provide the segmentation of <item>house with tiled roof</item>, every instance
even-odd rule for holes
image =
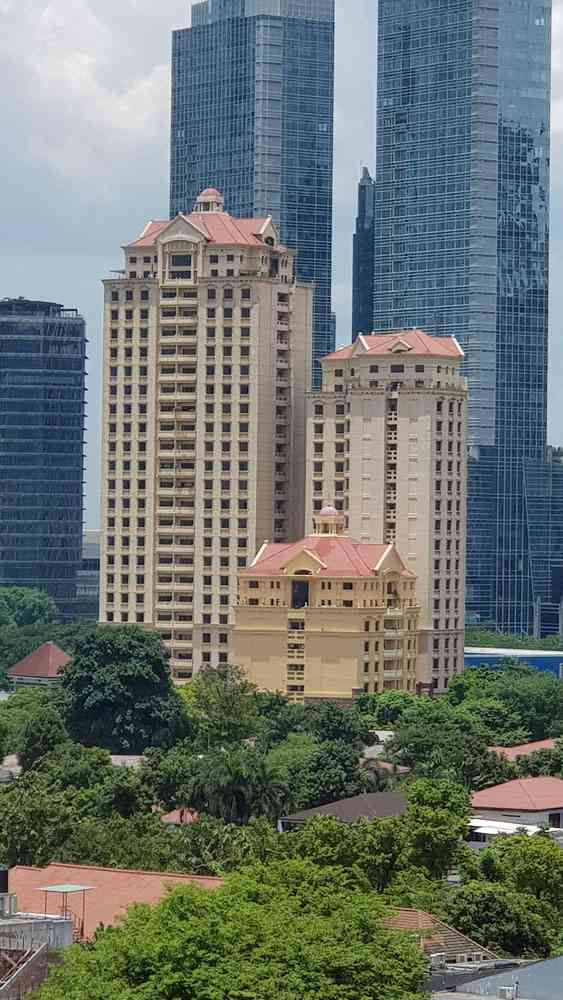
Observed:
[[[9,893],[16,895],[20,910],[32,913],[66,912],[79,928],[81,937],[90,938],[100,925],[112,926],[124,917],[128,908],[136,903],[156,904],[173,888],[192,885],[209,891],[223,886],[223,879],[174,873],[168,873],[57,863],[52,863],[44,868],[16,866],[9,871]]]
[[[46,684],[55,682],[59,679],[61,672],[71,659],[65,652],[52,642],[46,642],[39,647],[30,654],[9,668],[6,675],[13,682],[14,686]]]
[[[422,949],[429,958],[438,955],[442,957],[445,964],[453,963],[460,964],[497,960],[497,954],[478,944],[468,937],[425,911],[407,908],[398,908],[386,922],[392,928],[413,934],[418,940]]]
[[[563,829],[563,780],[553,777],[538,777],[514,780],[474,793],[472,803],[474,815],[482,819],[504,821],[515,824],[545,826],[556,829]]]
[[[313,534],[292,543],[264,543],[250,565],[239,573],[239,587],[232,641],[231,658],[261,690],[280,691],[296,702],[313,702],[326,698],[348,704],[368,688],[368,681],[376,677],[381,690],[397,689],[415,692],[416,684],[418,619],[420,610],[416,590],[416,579],[393,544],[371,544],[358,541],[345,534],[345,517],[329,504],[316,515]]]

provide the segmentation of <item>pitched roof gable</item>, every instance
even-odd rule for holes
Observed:
[[[373,577],[375,573],[383,568],[387,557],[391,558],[398,572],[405,576],[414,577],[412,573],[408,570],[394,547],[389,544],[370,544],[359,542],[345,536],[312,535],[295,543],[266,543],[257,555],[251,565],[241,572],[242,577],[273,576],[281,576],[286,574],[292,563],[305,553],[319,563],[315,575],[320,577],[349,579],[359,577]]]
[[[71,657],[52,642],[48,642],[43,644],[26,657],[15,664],[8,670],[8,677],[12,679],[23,678],[54,679],[59,675],[61,671],[70,661]]]
[[[539,812],[563,809],[563,780],[550,777],[539,777],[513,780],[475,793],[472,800],[474,810],[485,809],[524,812]]]
[[[336,362],[352,358],[359,355],[380,356],[407,353],[414,357],[455,358],[463,359],[464,353],[455,337],[436,337],[419,330],[406,330],[387,333],[361,334],[357,339],[354,344],[340,349],[324,358],[323,361]]]

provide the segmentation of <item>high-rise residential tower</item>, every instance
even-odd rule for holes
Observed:
[[[353,240],[353,288],[352,311],[352,334],[353,340],[360,333],[369,333],[373,327],[374,304],[373,299],[374,265],[374,249],[375,231],[374,227],[375,197],[375,183],[369,172],[368,168],[364,167],[358,187],[358,205],[355,234]]]
[[[171,176],[170,214],[190,211],[199,192],[209,185],[218,187],[224,195],[227,210],[237,217],[272,217],[279,229],[282,242],[297,252],[298,279],[315,284],[313,336],[313,377],[320,383],[319,359],[334,348],[331,313],[334,45],[334,0],[209,0],[192,7],[192,27],[174,32],[172,54]]]
[[[65,309],[61,304],[17,298],[0,300],[0,587],[32,587],[47,591],[55,601],[61,616],[72,616],[82,552],[86,339],[85,322],[75,309]]]
[[[407,330],[385,335],[360,335],[353,345],[342,348],[323,360],[323,390],[309,393],[307,420],[307,499],[308,529],[326,501],[334,499],[335,507],[344,513],[350,535],[364,544],[379,542],[395,545],[402,560],[416,578],[420,615],[416,679],[419,690],[445,691],[451,678],[464,669],[464,616],[466,540],[467,412],[467,381],[460,372],[463,353],[455,338],[436,338],[419,331]],[[384,674],[377,679],[381,691]]]
[[[463,346],[470,387],[469,434],[470,439],[467,620],[494,625],[511,632],[530,631],[542,592],[534,569],[535,547],[547,548],[532,507],[530,484],[546,465],[546,390],[547,386],[551,0],[424,0],[415,4],[381,0],[378,15],[377,168],[376,181],[374,292],[374,330],[418,326],[435,335],[455,335]]]
[[[157,629],[171,650],[171,665],[176,681],[189,680],[203,665],[227,662],[231,612],[236,597],[237,575],[266,539],[279,542],[304,534],[305,394],[310,378],[312,288],[294,280],[294,253],[279,242],[277,229],[269,218],[235,219],[224,211],[223,197],[210,188],[199,196],[193,212],[170,221],[151,221],[138,239],[125,247],[123,276],[105,281],[102,524],[100,617],[103,623],[135,623]]]

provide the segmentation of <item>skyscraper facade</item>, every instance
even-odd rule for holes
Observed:
[[[34,587],[47,591],[56,602],[61,615],[72,615],[82,551],[86,337],[84,320],[75,309],[66,309],[60,304],[18,298],[0,300],[0,586]]]
[[[305,396],[310,379],[312,288],[294,279],[294,253],[282,244],[270,219],[236,219],[224,211],[223,196],[209,189],[201,193],[191,214],[149,223],[139,238],[125,247],[123,275],[105,281],[105,307],[100,618],[103,623],[136,623],[158,631],[170,650],[172,674],[177,682],[187,681],[204,666],[228,662],[229,635],[237,589],[237,575],[266,539],[281,542],[304,534]]]
[[[374,262],[374,329],[381,330],[418,326],[435,335],[456,334],[466,354],[465,370],[470,382],[468,526],[468,621],[493,625],[511,632],[530,632],[537,623],[538,584],[533,571],[535,545],[545,548],[527,484],[546,464],[548,294],[551,2],[547,0],[402,0],[381,0],[379,5],[378,124]]]
[[[272,217],[280,232],[282,241],[297,253],[297,273],[300,280],[315,283],[313,338],[313,377],[320,382],[320,358],[334,348],[331,314],[334,48],[334,0],[209,0],[192,7],[192,27],[174,32],[172,52],[171,182],[170,215],[191,210],[199,192],[209,184],[222,190],[227,210],[238,217]]]
[[[374,303],[373,299],[375,231],[374,227],[375,209],[375,183],[369,172],[368,168],[364,167],[358,187],[358,206],[355,231],[353,241],[353,288],[352,311],[352,335],[353,339],[360,333],[370,333],[373,328]]]

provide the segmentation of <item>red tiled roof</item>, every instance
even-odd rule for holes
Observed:
[[[479,953],[492,960],[497,957],[493,952],[476,943],[465,935],[439,920],[432,915],[424,911],[406,908],[399,908],[384,922],[393,929],[420,935],[420,944],[427,955],[439,952],[445,952],[448,962],[455,962],[459,955],[471,953]]]
[[[504,757],[510,761],[517,760],[518,757],[527,756],[542,750],[551,750],[555,749],[556,743],[556,739],[548,739],[541,741],[533,742],[511,747],[492,746],[488,748],[490,752],[494,752]]]
[[[52,642],[46,642],[33,652],[11,667],[8,671],[8,677],[13,679],[24,678],[56,679],[63,667],[67,665],[72,658]]]
[[[205,236],[210,243],[222,245],[240,245],[268,247],[264,242],[261,234],[268,222],[268,218],[248,219],[236,219],[226,212],[196,212],[182,216]],[[164,221],[150,221],[141,234],[138,239],[127,245],[130,249],[154,246],[157,237],[171,224],[171,220]],[[286,249],[278,244],[275,249],[280,250]]]
[[[376,569],[384,556],[393,549],[393,545],[377,544],[364,544],[344,536],[332,536],[312,535],[295,543],[268,543],[260,551],[251,565],[241,572],[241,577],[265,577],[281,575],[288,564],[302,553],[311,555],[319,562],[319,571],[314,575],[330,578],[340,578],[373,577]],[[405,567],[401,574],[409,576],[414,576]]]
[[[222,196],[216,189],[212,187],[208,187],[200,193],[197,200],[206,198],[210,199],[221,200]]]
[[[418,330],[407,330],[380,334],[360,335],[354,344],[342,348],[327,356],[322,360],[337,362],[357,356],[378,356],[392,354],[398,356],[402,353],[393,349],[402,344],[409,350],[403,349],[403,355],[416,356],[462,358],[464,353],[454,337],[435,337]]]
[[[551,777],[538,777],[513,780],[475,793],[472,799],[473,809],[508,810],[522,812],[540,812],[553,809],[563,809],[563,780]]]
[[[89,938],[100,924],[109,925],[115,924],[125,913],[127,908],[136,903],[157,904],[170,888],[194,883],[203,889],[213,889],[222,887],[222,879],[171,873],[160,873],[53,863],[45,868],[17,866],[9,871],[9,891],[17,895],[19,911],[43,913],[45,908],[45,894],[39,887],[52,885],[73,884],[90,886],[93,890],[86,893],[85,916],[85,935]],[[47,901],[48,912],[56,913],[60,900],[53,894]],[[82,897],[76,896],[76,915],[81,916]],[[69,895],[69,905],[73,908],[73,898]]]

